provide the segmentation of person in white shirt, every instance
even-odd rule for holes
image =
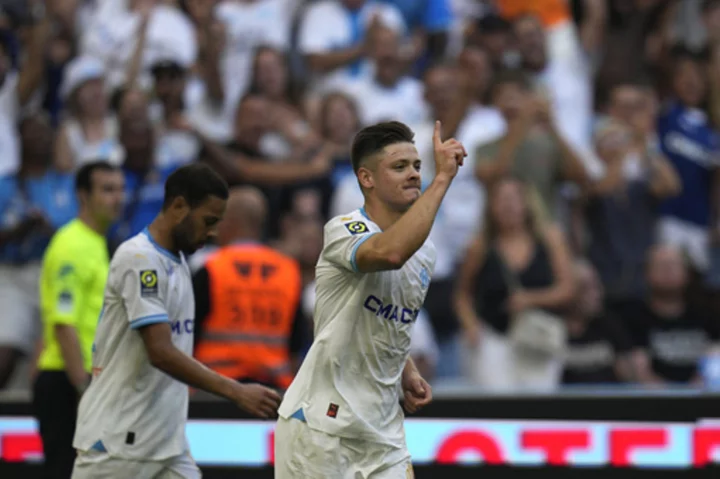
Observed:
[[[316,302],[314,318],[314,342],[281,405],[275,436],[275,479],[364,477],[370,479],[412,477],[412,467],[406,445],[400,396],[404,396],[404,407],[410,414],[431,401],[431,389],[410,358],[411,330],[423,303],[435,263],[434,246],[427,239],[441,202],[466,154],[464,147],[455,139],[441,141],[439,121],[434,129],[435,176],[431,185],[421,194],[420,158],[413,142],[414,133],[401,122],[387,122],[365,128],[356,135],[352,150],[353,167],[365,197],[365,207],[329,220],[324,229],[324,246],[316,267]]]
[[[358,105],[362,124],[369,125],[383,121],[396,120],[411,125],[425,121],[428,115],[428,110],[424,101],[424,88],[421,81],[405,74],[405,65],[401,53],[400,36],[390,28],[380,27],[376,32],[373,43],[371,57],[373,64],[373,75],[364,77],[348,82],[339,88],[353,97]]]
[[[74,445],[78,452],[72,479],[110,477],[199,479],[201,475],[189,452],[185,432],[188,409],[188,385],[227,398],[252,414],[265,418],[274,417],[280,398],[276,392],[256,384],[244,385],[211,371],[193,358],[194,302],[191,275],[186,258],[216,235],[216,226],[223,216],[228,196],[228,187],[224,180],[206,165],[194,164],[177,169],[166,181],[164,209],[145,230],[122,244],[112,259],[101,313],[93,347],[93,378],[80,403]]]
[[[305,59],[309,70],[314,76],[313,84],[317,92],[322,94],[337,88],[348,80],[368,75],[371,70],[367,57],[374,38],[375,31],[382,26],[392,29],[403,37],[408,32],[401,12],[395,6],[374,0],[323,0],[311,4],[304,13],[298,35],[298,49]]]

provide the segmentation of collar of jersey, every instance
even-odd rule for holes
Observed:
[[[359,211],[360,211],[361,215],[367,219],[367,220],[372,222],[373,221],[368,215],[364,207],[365,206],[361,207]]]
[[[147,227],[143,228],[143,232],[147,237],[153,246],[162,254],[171,259],[179,264],[183,263],[182,262],[179,256],[162,247],[154,240]]]

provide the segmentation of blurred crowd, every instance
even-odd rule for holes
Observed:
[[[244,186],[244,227],[220,236],[220,247],[245,239],[260,241],[295,259],[301,274],[301,296],[288,347],[296,367],[312,339],[314,265],[322,247],[324,221],[362,206],[363,199],[349,162],[352,137],[363,126],[386,120],[401,120],[414,130],[425,185],[433,179],[431,134],[435,119],[442,122],[443,136],[460,139],[469,155],[447,194],[431,235],[439,256],[424,309],[415,326],[412,353],[424,373],[435,380],[477,385],[489,391],[554,389],[561,385],[615,385],[620,384],[714,386],[719,372],[714,344],[720,342],[719,302],[715,298],[720,279],[720,0],[0,0],[0,386],[26,387],[39,336],[37,288],[41,256],[53,232],[77,214],[73,175],[82,164],[103,159],[121,167],[125,177],[125,212],[107,236],[110,250],[142,230],[162,208],[164,179],[177,167],[196,161],[209,163],[233,186]],[[514,318],[526,311],[541,311],[562,319],[567,343],[564,354],[542,364],[517,358],[508,344]],[[192,257],[191,266],[201,273],[212,247]],[[194,334],[202,339],[200,317]]]

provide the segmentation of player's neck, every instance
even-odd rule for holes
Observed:
[[[78,215],[78,219],[88,227],[100,235],[105,236],[109,227],[109,225],[102,224],[102,223],[93,217],[87,209],[81,209]]]
[[[177,253],[176,249],[173,243],[172,238],[171,229],[163,223],[160,217],[157,217],[147,228],[150,235],[153,241],[162,248],[173,253]]]
[[[363,209],[368,218],[380,227],[384,231],[391,227],[403,214],[402,212],[394,211],[384,207],[381,205],[366,201],[364,205]]]

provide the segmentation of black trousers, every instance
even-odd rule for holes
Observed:
[[[78,392],[72,385],[64,371],[40,371],[33,386],[33,407],[35,416],[38,421],[45,457],[43,477],[47,479],[70,479],[76,454],[75,450],[72,445],[77,416],[78,398]]]

